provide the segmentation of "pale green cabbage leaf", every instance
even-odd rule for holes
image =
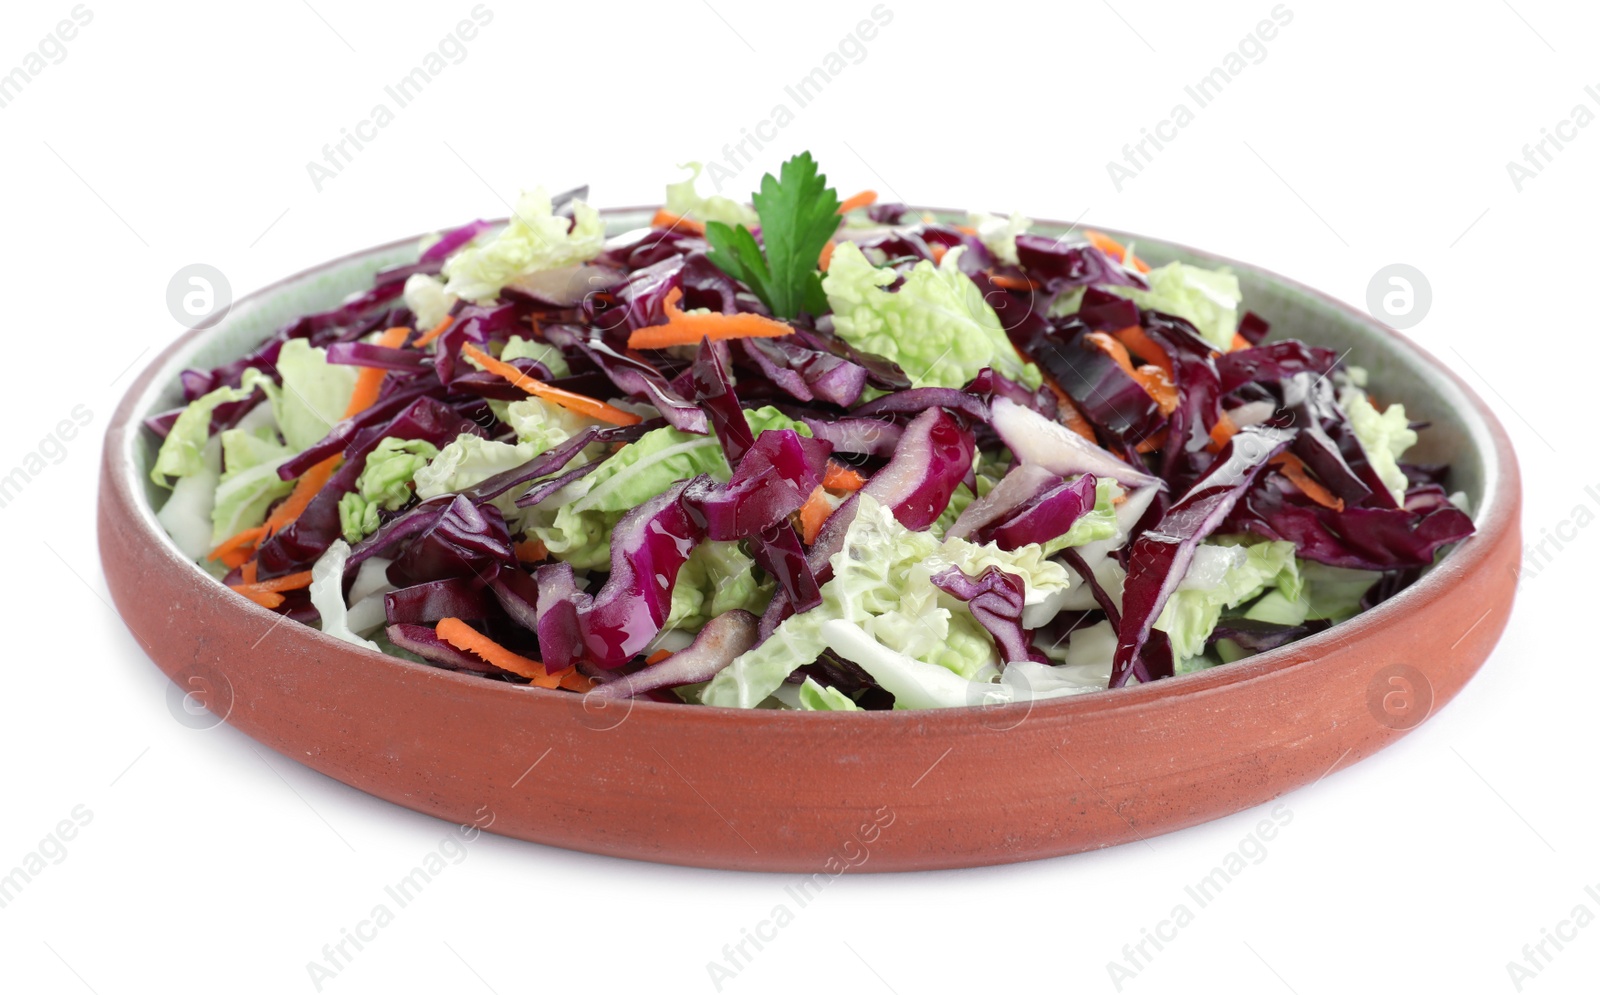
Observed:
[[[1043,380],[1037,367],[1022,360],[982,292],[958,267],[964,247],[949,249],[938,266],[927,260],[916,263],[894,294],[883,289],[899,276],[893,268],[875,268],[854,243],[842,242],[834,252],[823,286],[833,313],[836,334],[855,347],[896,361],[917,386],[962,387],[986,367],[1035,389]]]

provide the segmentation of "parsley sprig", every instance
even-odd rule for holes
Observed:
[[[734,229],[721,222],[707,222],[706,235],[712,250],[707,254],[714,265],[749,287],[778,318],[793,318],[804,312],[818,317],[829,308],[818,269],[818,257],[839,226],[837,191],[828,185],[809,152],[802,152],[781,165],[777,179],[768,172],[752,198],[760,222],[761,245],[743,224]]]

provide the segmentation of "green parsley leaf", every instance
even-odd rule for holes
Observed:
[[[760,221],[762,246],[743,224],[736,229],[715,220],[706,224],[710,260],[726,273],[748,286],[778,318],[795,318],[803,311],[817,317],[829,309],[817,265],[820,252],[838,229],[838,192],[828,185],[809,152],[803,152],[782,164],[778,178],[766,173],[752,199]]]

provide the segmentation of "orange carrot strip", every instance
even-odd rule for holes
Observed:
[[[240,594],[261,606],[270,609],[275,609],[281,606],[285,599],[283,595],[277,593],[248,590],[239,590]]]
[[[859,490],[864,486],[866,481],[858,471],[830,460],[827,465],[822,483],[823,488],[833,491],[842,491],[851,492]]]
[[[581,693],[586,693],[598,684],[594,680],[578,672],[575,667],[570,667],[560,673],[559,686],[564,689]]]
[[[364,411],[378,400],[382,384],[387,371],[383,369],[367,367],[360,370],[356,383],[343,417],[349,418]]]
[[[1044,385],[1056,396],[1058,403],[1058,418],[1063,425],[1086,440],[1097,445],[1098,443],[1093,427],[1076,403],[1048,373],[1044,373],[1042,379]],[[1018,355],[1024,363],[1033,363],[1032,359],[1019,348]]]
[[[239,548],[228,552],[217,558],[227,569],[241,568],[255,556],[255,550],[248,548]]]
[[[1146,364],[1137,368],[1133,373],[1133,377],[1156,403],[1163,416],[1168,416],[1176,409],[1179,403],[1178,392],[1170,376],[1159,367],[1153,364]]]
[[[705,226],[700,222],[672,213],[663,208],[657,211],[651,221],[651,227],[660,228],[677,229],[696,234],[704,234]]]
[[[220,560],[227,554],[235,552],[241,549],[254,549],[267,534],[267,527],[265,525],[246,529],[225,540],[211,551],[207,556],[207,560]]]
[[[1099,445],[1093,427],[1075,401],[1047,376],[1044,381],[1057,396],[1058,402],[1058,413],[1063,425],[1090,442]]]
[[[1150,266],[1135,256],[1130,257],[1123,246],[1114,239],[1098,231],[1086,230],[1085,235],[1088,241],[1096,248],[1102,252],[1142,273],[1149,273]]]
[[[978,233],[975,227],[964,225],[954,225],[955,230],[959,231],[965,234],[976,236]]]
[[[514,555],[520,562],[531,563],[543,561],[549,557],[548,550],[542,541],[535,539],[514,543],[513,548]]]
[[[382,368],[364,367],[360,371],[344,416],[348,418],[365,410],[378,400],[381,388],[388,371]],[[402,325],[387,329],[378,339],[377,344],[389,348],[400,348],[411,334],[411,329]]]
[[[853,210],[866,207],[875,203],[877,199],[877,193],[872,190],[864,190],[846,199],[838,206],[837,213],[841,216]]]
[[[933,262],[938,266],[941,262],[948,248],[941,244],[935,243],[929,246]]]
[[[1085,341],[1098,348],[1111,358],[1126,372],[1132,375],[1134,371],[1128,350],[1120,341],[1103,332],[1093,332],[1085,335]]]
[[[528,376],[514,366],[490,356],[472,344],[464,344],[460,354],[478,362],[484,369],[501,377],[527,393],[581,414],[616,425],[634,425],[642,420],[639,416],[593,398],[556,388]]]
[[[1170,355],[1144,332],[1141,326],[1134,325],[1111,333],[1114,338],[1124,346],[1131,355],[1139,358],[1142,362],[1157,365],[1170,376],[1172,372],[1172,361]]]
[[[1142,454],[1158,451],[1165,445],[1168,437],[1168,429],[1164,427],[1154,436],[1143,440],[1136,444],[1135,451]]]
[[[1236,332],[1230,345],[1230,351],[1237,351],[1253,347],[1249,340],[1245,338],[1240,334]]]
[[[653,665],[661,662],[667,659],[673,655],[672,651],[665,649],[660,649],[646,657],[646,665]]]
[[[241,565],[241,579],[244,585],[248,586],[257,583],[258,563],[254,558]]]
[[[242,593],[250,592],[259,593],[280,593],[309,587],[312,581],[312,571],[308,570],[254,583],[231,585],[235,591]]]
[[[814,543],[822,527],[835,509],[827,498],[825,488],[819,486],[812,493],[800,510],[799,515],[802,528],[802,537],[808,546]]]
[[[1238,433],[1239,427],[1226,412],[1221,412],[1217,421],[1210,433],[1211,442],[1207,449],[1213,452],[1220,451],[1234,435]]]
[[[837,244],[831,241],[825,244],[819,255],[818,265],[818,269],[823,272],[827,271],[831,263],[831,259]]]
[[[416,348],[421,348],[431,344],[443,334],[454,322],[454,316],[445,316],[438,324],[418,338],[413,344]]]
[[[1017,291],[1030,291],[1038,288],[1032,281],[1025,278],[990,274],[989,276],[990,282],[1001,289]]]
[[[677,306],[682,296],[681,290],[675,287],[665,296],[663,308],[668,324],[644,327],[634,331],[628,341],[629,348],[639,349],[659,349],[680,345],[696,345],[703,338],[715,340],[756,337],[778,337],[792,334],[794,329],[786,323],[752,313],[726,314],[711,312],[690,314],[682,311]]]
[[[1167,370],[1153,363],[1147,363],[1136,370],[1132,364],[1128,348],[1117,338],[1102,332],[1093,332],[1086,335],[1084,339],[1104,352],[1145,389],[1146,393],[1157,403],[1163,415],[1168,415],[1176,408],[1178,401],[1177,391]]]
[[[524,677],[541,687],[556,688],[566,671],[551,674],[540,662],[512,652],[457,618],[445,617],[436,624],[435,633],[439,639],[459,650],[475,655],[499,668]]]
[[[1342,513],[1345,507],[1344,500],[1336,496],[1312,476],[1303,461],[1293,453],[1283,452],[1269,460],[1269,464],[1278,467],[1281,473],[1304,494],[1313,501],[1322,506]]]
[[[264,524],[268,535],[274,534],[292,522],[301,514],[332,476],[337,465],[342,458],[338,453],[315,465],[299,478],[289,496],[274,509]]]

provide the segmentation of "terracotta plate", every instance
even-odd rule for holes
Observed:
[[[182,555],[155,521],[147,472],[154,446],[140,419],[180,403],[178,372],[231,360],[301,313],[330,307],[383,266],[415,258],[415,240],[383,246],[309,270],[241,300],[220,325],[180,338],[141,375],[117,410],[105,447],[99,508],[101,555],[118,609],[149,656],[179,685],[243,732],[287,756],[380,798],[460,824],[492,810],[495,833],[596,853],[716,868],[811,871],[840,866],[875,871],[973,866],[1068,854],[1169,832],[1261,803],[1372,754],[1402,736],[1451,699],[1488,656],[1507,622],[1520,553],[1518,472],[1506,434],[1478,396],[1434,359],[1364,314],[1261,269],[1137,236],[1140,253],[1157,264],[1173,259],[1232,266],[1242,279],[1247,305],[1270,321],[1276,333],[1338,349],[1371,371],[1373,392],[1430,424],[1414,458],[1452,464],[1450,487],[1468,493],[1479,531],[1413,587],[1368,613],[1310,638],[1239,663],[1145,686],[1060,700],[989,708],[839,714],[728,710],[644,702],[597,705],[581,696],[508,685],[386,657],[289,622],[229,592]],[[613,232],[641,225],[648,210],[610,212]]]

